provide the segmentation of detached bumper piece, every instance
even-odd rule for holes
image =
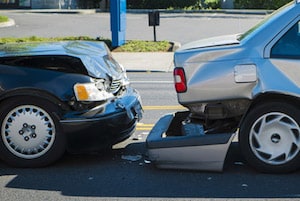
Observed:
[[[202,125],[185,121],[187,114],[186,112],[178,112],[175,114],[170,114],[163,117],[158,121],[151,131],[147,138],[146,142],[149,156],[149,160],[153,162],[158,168],[175,169],[199,170],[206,171],[217,171],[219,172],[223,170],[224,163],[227,152],[235,134],[233,133],[207,134],[206,135]]]

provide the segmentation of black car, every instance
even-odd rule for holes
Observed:
[[[72,153],[99,151],[127,138],[133,133],[137,122],[142,116],[142,109],[138,92],[130,86],[124,68],[113,59],[107,46],[102,42],[76,41],[44,43],[28,43],[4,44],[0,45],[0,117],[1,127],[0,150],[0,158],[10,165],[20,167],[38,167],[48,165],[59,159],[66,150]]]

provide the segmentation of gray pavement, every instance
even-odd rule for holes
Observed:
[[[35,36],[46,37],[69,36],[76,36],[87,35],[91,37],[98,37],[100,32],[102,37],[107,38],[111,37],[109,13],[96,10],[0,10],[0,14],[9,16],[12,20],[8,23],[0,25],[0,37],[16,37]],[[158,40],[176,41],[179,44],[184,44],[196,40],[213,36],[243,32],[247,30],[263,18],[269,11],[237,10],[220,10],[218,11],[196,12],[181,12],[177,11],[169,12],[161,11],[160,20],[160,26],[157,27],[157,36]],[[113,53],[114,58],[125,67],[129,71],[162,71],[167,72],[172,71],[173,65],[173,52],[145,53]],[[147,10],[130,10],[127,15],[127,19],[126,40],[153,40],[153,28],[148,26],[148,21]]]

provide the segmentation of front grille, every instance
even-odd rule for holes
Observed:
[[[111,83],[109,90],[109,92],[114,93],[118,92],[122,85],[122,81],[120,80],[113,80]]]

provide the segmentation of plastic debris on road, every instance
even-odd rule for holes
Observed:
[[[142,157],[141,155],[123,155],[120,157],[124,160],[127,160],[133,162],[138,161],[143,158]]]

